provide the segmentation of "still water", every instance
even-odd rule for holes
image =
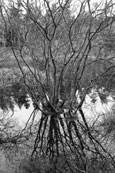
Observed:
[[[97,96],[96,102],[94,103],[93,104],[89,95],[86,95],[86,97],[85,101],[83,105],[83,110],[86,118],[88,122],[94,122],[97,118],[97,121],[101,121],[105,115],[107,116],[111,114],[115,105],[115,102],[111,95],[110,94],[107,98],[107,102],[106,103],[102,103],[99,97]],[[14,109],[14,113],[13,118],[16,118],[19,123],[19,124],[23,126],[27,121],[31,114],[34,109],[31,99],[29,97],[29,101],[30,105],[28,109],[25,108],[25,106],[22,106],[21,109],[17,106],[15,105]],[[40,116],[40,112],[37,113],[37,117],[39,120]]]
[[[97,94],[97,97],[95,103],[92,102],[91,99],[90,95],[86,95],[86,97],[85,101],[83,105],[83,109],[87,122],[90,123],[94,122],[95,120],[100,121],[101,121],[104,114],[104,116],[107,115],[105,114],[110,115],[112,112],[112,108],[114,107],[115,103],[115,102],[111,95],[110,94],[107,98],[107,102],[102,104],[102,103]],[[20,127],[23,127],[26,123],[31,114],[34,109],[32,102],[32,100],[28,97],[29,102],[29,106],[27,110],[24,105],[21,105],[20,109],[19,107],[15,102],[13,111],[9,110],[5,113],[8,113],[11,118],[17,121]],[[6,158],[5,158],[3,153],[1,153],[0,162],[0,172],[2,173],[2,169],[3,170],[8,173],[8,170],[11,173],[9,170],[9,166],[7,165]],[[40,118],[40,114],[38,111],[37,118],[38,119]],[[111,113],[109,114],[107,114],[107,113]],[[13,114],[11,113],[14,112]],[[12,171],[12,168],[11,169]]]
[[[32,112],[34,109],[31,99],[30,101],[30,106],[27,110],[23,105],[21,108],[21,109],[17,106],[15,104],[13,117],[14,118],[19,122],[19,125],[23,125],[21,126],[25,125],[25,124],[30,116]],[[12,114],[12,112],[9,113]]]
[[[7,114],[10,116],[17,121],[18,121],[20,126],[23,126],[27,121],[31,114],[34,109],[31,98],[29,97],[28,92],[25,87],[26,86],[21,83],[17,82],[10,86],[4,88],[0,88],[0,110],[2,110],[9,113]],[[86,98],[82,107],[86,118],[88,121],[89,122],[94,121],[98,118],[99,121],[101,119],[103,114],[111,113],[112,109],[115,104],[115,102],[111,94],[108,94],[106,98],[106,102],[104,102],[102,103],[97,91],[94,89],[89,93],[91,94],[86,95]],[[76,98],[78,102],[80,101],[79,92],[76,92]],[[38,112],[37,115],[37,120],[39,120],[40,116],[40,112]]]

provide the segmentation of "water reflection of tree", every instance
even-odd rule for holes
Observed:
[[[5,111],[11,109],[13,112],[14,110],[15,105],[18,105],[20,109],[23,106],[25,106],[25,108],[28,108],[29,106],[28,94],[26,89],[24,85],[23,84],[18,82],[4,88],[0,88],[0,108]]]

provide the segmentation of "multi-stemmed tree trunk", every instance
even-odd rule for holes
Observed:
[[[113,12],[114,4],[110,2],[103,4],[95,4],[94,7],[89,0],[85,1],[76,1],[73,8],[72,7],[73,1],[68,0],[62,1],[51,2],[47,0],[39,1],[39,3],[20,0],[17,7],[14,1],[14,3],[18,14],[22,10],[21,15],[11,17],[11,8],[9,13],[7,8],[4,5],[5,12],[1,11],[2,16],[5,20],[5,31],[8,30],[7,34],[10,32],[10,39],[7,35],[6,41],[9,41],[10,50],[17,62],[22,75],[25,86],[28,90],[28,92],[34,103],[35,110],[41,111],[41,116],[37,125],[37,130],[32,153],[32,157],[38,153],[42,156],[47,156],[57,164],[63,158],[65,159],[65,163],[69,172],[90,172],[91,158],[97,158],[102,161],[104,166],[98,169],[104,169],[106,159],[109,162],[115,167],[115,162],[112,156],[103,145],[99,133],[95,131],[95,127],[90,127],[84,114],[82,107],[86,96],[94,86],[99,87],[105,86],[100,80],[109,69],[114,69],[114,65],[104,68],[105,63],[109,61],[110,56],[106,61],[103,57],[103,43],[102,38],[103,34],[106,29],[114,26],[115,18]],[[79,102],[76,93],[79,90],[80,101]],[[19,21],[21,27],[17,27]],[[16,40],[16,44],[14,43],[14,39]],[[58,170],[57,166],[54,170]],[[98,65],[101,63],[100,68]]]

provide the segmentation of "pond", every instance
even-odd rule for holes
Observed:
[[[21,126],[23,126],[27,121],[31,114],[34,109],[33,102],[32,104],[32,99],[29,97],[28,92],[25,87],[23,83],[16,82],[16,83],[6,87],[1,87],[0,90],[0,109],[4,111],[2,112],[8,112],[8,114],[18,121]],[[103,114],[110,113],[114,104],[114,100],[111,94],[108,94],[106,97],[106,102],[104,103],[103,104],[99,96],[99,95],[95,89],[92,89],[90,93],[87,95],[83,105],[83,110],[88,121],[89,122],[94,121],[98,118],[99,119],[101,119]],[[78,99],[78,103],[80,101],[79,94],[79,92],[76,93],[76,98]],[[40,117],[40,113],[39,111],[37,117]]]
[[[12,118],[12,119],[16,120],[22,129],[30,116],[34,108],[32,101],[27,92],[23,84],[17,83],[16,83],[11,86],[10,86],[3,88],[0,89],[0,105],[1,111],[5,112],[6,114],[8,113]],[[99,95],[95,89],[91,89],[93,90],[87,95],[83,105],[83,109],[86,119],[89,124],[91,124],[95,122],[100,122],[105,114],[109,115],[111,114],[113,106],[115,104],[111,94],[109,94],[106,98],[106,102],[102,103],[101,99],[100,99]],[[0,163],[3,163],[0,167],[0,172],[2,172],[1,170],[6,170],[7,173],[9,169],[7,166],[7,163],[5,159],[4,155],[2,152],[2,156],[0,159]],[[78,103],[80,101],[80,97],[79,93],[80,92],[76,93],[76,98],[78,99]],[[40,112],[38,112],[37,117],[37,121],[40,117]],[[110,113],[110,114],[106,114],[108,113]]]
[[[27,90],[26,90],[24,85],[18,82],[17,82],[13,84],[5,87],[0,87],[0,108],[2,112],[3,110],[3,113],[8,114],[14,118],[15,118],[19,121],[20,125],[24,124],[24,122],[26,122],[34,108],[31,100],[28,95]]]
[[[24,105],[20,108],[16,105],[15,104],[13,117],[15,119],[19,122],[19,125],[23,126],[23,124],[24,126],[30,116],[34,108],[31,99],[30,101],[30,105],[28,109],[26,109]],[[11,112],[8,114],[12,114],[12,110]]]

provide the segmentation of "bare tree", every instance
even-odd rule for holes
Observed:
[[[103,48],[101,40],[100,41],[103,32],[110,27],[114,25],[115,18],[113,12],[114,4],[110,1],[103,4],[96,4],[92,7],[90,0],[78,1],[76,5],[76,13],[73,13],[71,8],[72,2],[70,0],[51,2],[47,0],[39,1],[39,3],[20,0],[21,1],[14,2],[9,9],[2,4],[3,12],[1,9],[1,14],[4,20],[5,24],[6,41],[8,41],[11,54],[15,57],[23,77],[23,81],[28,90],[28,92],[33,101],[35,109],[33,113],[33,123],[36,111],[41,111],[41,115],[40,119],[36,125],[37,129],[35,142],[33,147],[32,156],[34,156],[39,152],[43,156],[49,156],[52,161],[54,162],[55,170],[59,171],[58,166],[60,159],[64,158],[69,172],[90,172],[93,157],[103,162],[103,166],[98,168],[104,170],[106,169],[104,168],[106,161],[114,167],[115,167],[115,163],[113,155],[109,152],[102,141],[102,137],[96,127],[89,127],[88,123],[85,116],[82,108],[86,95],[91,89],[99,84],[100,77],[107,72],[110,68],[114,69],[114,65],[107,67],[106,69],[102,68],[105,61],[102,57]],[[75,92],[80,91],[80,102],[79,102]],[[101,60],[102,65],[99,69],[98,65]],[[12,10],[16,13],[11,13]]]

